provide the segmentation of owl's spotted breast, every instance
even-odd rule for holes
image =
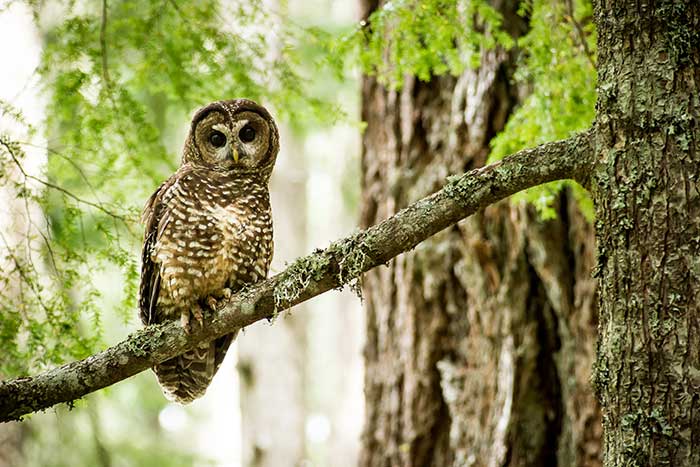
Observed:
[[[246,179],[228,180],[217,174],[211,174],[205,179],[195,172],[184,176],[172,185],[164,200],[172,205],[171,217],[152,253],[152,261],[161,264],[162,278],[159,302],[167,316],[171,303],[195,302],[226,288],[237,289],[247,283],[256,282],[266,276],[272,254],[272,227],[269,200],[266,190],[253,180]]]

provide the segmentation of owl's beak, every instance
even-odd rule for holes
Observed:
[[[234,147],[232,149],[232,156],[235,163],[238,163],[239,159],[239,154],[237,150],[234,145]]]

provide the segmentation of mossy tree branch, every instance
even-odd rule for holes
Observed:
[[[0,421],[18,420],[24,415],[47,408],[62,402],[69,402],[134,375],[156,364],[179,354],[203,340],[211,340],[266,318],[327,291],[356,281],[362,273],[385,263],[431,236],[483,208],[521,190],[547,182],[566,178],[575,179],[585,185],[594,157],[590,131],[578,134],[568,139],[549,143],[519,152],[493,164],[450,179],[441,190],[414,203],[383,222],[297,260],[284,271],[237,294],[220,310],[208,318],[206,328],[194,326],[190,334],[186,333],[178,322],[149,326],[136,332],[120,343],[86,359],[70,363],[35,376],[0,382]]]

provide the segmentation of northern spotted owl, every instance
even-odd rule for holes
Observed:
[[[204,306],[214,307],[217,301],[242,287],[266,278],[273,252],[271,209],[269,199],[268,183],[279,148],[279,135],[274,121],[266,109],[250,100],[236,99],[215,102],[201,109],[194,115],[184,148],[181,167],[147,200],[142,219],[146,226],[143,249],[139,305],[141,320],[145,325],[179,319],[187,331],[193,325],[192,318],[202,324]],[[203,395],[220,365],[230,344],[235,337],[235,332],[210,342],[201,343],[195,348],[157,365],[153,369],[167,398],[182,403],[187,403]]]

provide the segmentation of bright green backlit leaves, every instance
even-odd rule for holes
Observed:
[[[531,90],[524,102],[510,118],[504,130],[493,139],[492,144],[491,162],[525,148],[546,142],[569,137],[572,133],[589,128],[593,122],[597,79],[595,64],[595,30],[592,21],[592,6],[588,0],[568,0],[564,2],[548,0],[536,0],[522,9],[522,13],[530,16],[530,31],[517,41],[522,53],[522,60],[516,73],[516,81],[527,84]],[[592,203],[587,193],[578,184],[571,182],[554,182],[543,186],[533,188],[515,196],[514,199],[524,199],[533,203],[542,217],[546,219],[557,215],[550,204],[563,186],[571,185],[580,207],[589,220],[593,217]]]
[[[331,41],[330,56],[336,66],[342,65],[341,60],[348,58],[351,64],[358,64],[364,72],[376,76],[381,83],[394,87],[400,87],[406,74],[415,75],[425,82],[435,75],[451,74],[458,75],[468,67],[478,66],[482,48],[491,48],[499,45],[509,49],[515,41],[501,29],[503,17],[485,1],[459,2],[451,0],[394,0],[387,3],[369,17],[367,21],[362,21],[355,30]]]
[[[462,73],[466,68],[479,66],[480,51],[499,46],[508,49],[516,46],[522,56],[515,79],[528,90],[528,96],[510,119],[505,129],[493,140],[492,161],[523,149],[548,141],[564,138],[591,125],[594,113],[596,78],[595,60],[596,40],[592,16],[592,6],[589,0],[534,0],[521,3],[519,14],[529,20],[529,31],[516,41],[504,29],[502,16],[483,0],[461,2],[440,0],[402,0],[388,2],[353,31],[331,42],[336,66],[342,66],[341,59],[350,57],[350,63],[357,63],[365,73],[376,76],[383,84],[398,88],[406,75],[412,74],[425,81],[437,75]],[[550,204],[556,195],[569,182],[557,182],[529,190],[515,197],[533,202],[544,219],[556,215]],[[587,217],[592,218],[592,205],[588,196],[577,184],[571,184]]]

